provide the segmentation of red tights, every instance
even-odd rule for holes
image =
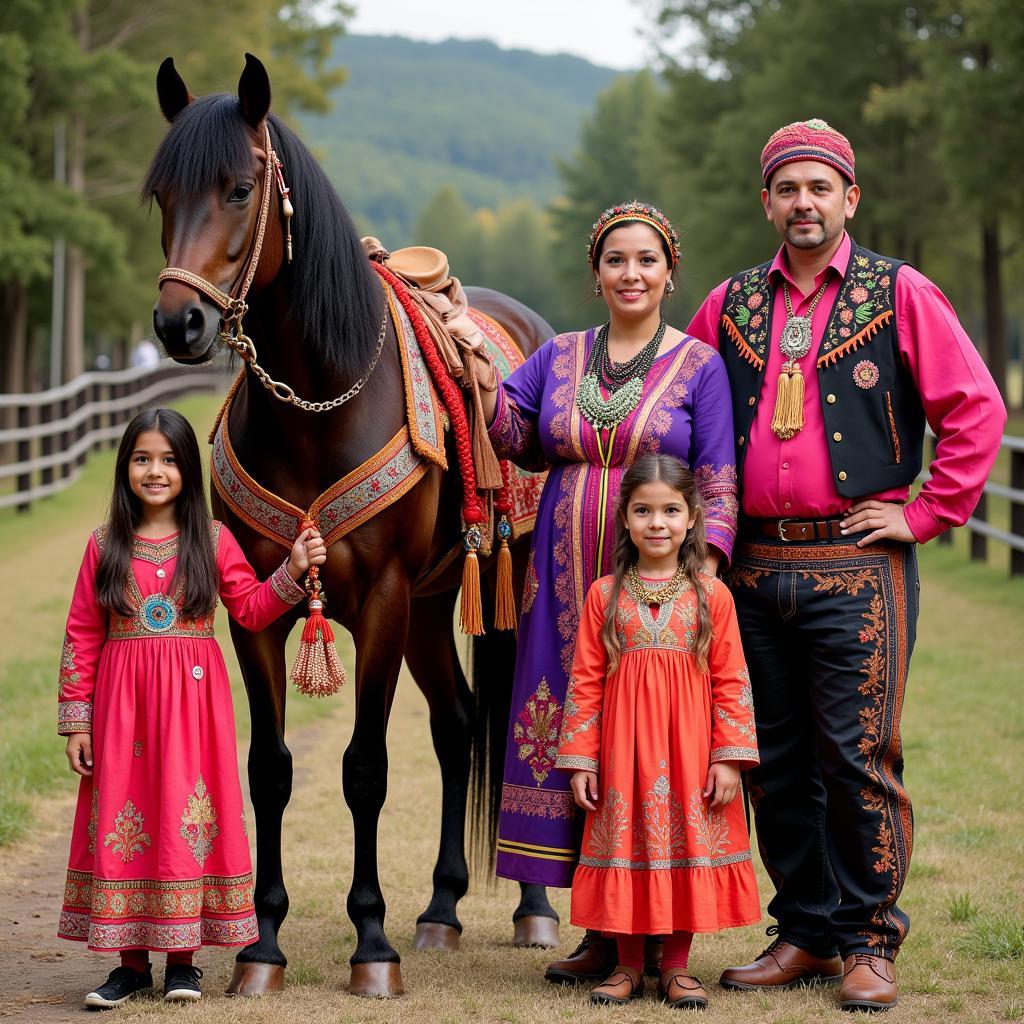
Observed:
[[[663,972],[670,970],[681,972],[687,969],[690,949],[693,938],[693,932],[677,931],[665,937],[661,968]],[[618,950],[618,964],[642,972],[644,967],[644,945],[646,936],[631,934],[614,934]]]
[[[139,973],[145,972],[149,966],[149,954],[147,950],[125,950],[120,952],[121,965],[132,969]],[[168,966],[181,965],[192,965],[193,951],[169,951],[167,955],[167,962]]]

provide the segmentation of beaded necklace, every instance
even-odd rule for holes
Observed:
[[[666,323],[662,320],[651,340],[630,359],[622,363],[612,362],[608,350],[609,323],[599,329],[589,356],[587,365],[576,394],[576,404],[582,416],[597,430],[614,428],[632,412],[642,397],[644,381],[653,364],[667,329]],[[602,383],[610,396],[605,399],[601,391]]]

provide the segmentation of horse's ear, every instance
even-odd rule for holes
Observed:
[[[182,109],[193,101],[193,97],[176,69],[172,57],[167,57],[160,65],[157,75],[157,94],[161,110],[168,121],[172,122]]]
[[[271,97],[269,76],[262,62],[251,54],[245,53],[246,64],[239,81],[238,94],[241,111],[247,123],[254,128],[258,127],[266,117],[270,107]]]

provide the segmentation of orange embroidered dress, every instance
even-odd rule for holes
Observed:
[[[103,530],[90,536],[69,612],[58,687],[58,732],[91,732],[94,774],[81,780],[58,935],[98,950],[195,950],[203,944],[245,946],[259,937],[253,902],[251,863],[237,765],[237,745],[231,696],[225,663],[214,636],[213,617],[186,620],[180,610],[181,590],[173,581],[178,552],[178,535],[157,542],[135,538],[126,593],[135,613],[128,617],[108,613],[98,601],[95,584]],[[232,617],[249,630],[262,630],[305,595],[282,566],[261,584],[228,529],[213,524],[220,596]]]
[[[744,770],[758,763],[751,688],[742,650],[732,596],[720,580],[707,578],[706,587],[714,632],[707,673],[699,670],[692,648],[697,618],[696,596],[691,586],[663,607],[638,605],[624,586],[616,619],[621,658],[615,674],[606,679],[607,654],[600,634],[613,577],[603,577],[590,588],[582,613],[555,767],[568,771],[589,770],[598,772],[598,811],[587,813],[580,860],[572,882],[571,921],[577,926],[622,934],[660,935],[677,931],[706,932],[758,922],[760,908],[741,798],[719,812],[711,812],[703,795],[710,763],[733,760]]]

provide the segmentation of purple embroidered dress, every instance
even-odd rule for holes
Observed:
[[[596,332],[592,330],[553,337],[503,383],[490,433],[498,454],[532,471],[550,467],[533,533],[522,604],[497,848],[497,874],[516,880],[560,887],[570,886],[579,851],[579,823],[569,787],[570,774],[554,770],[564,703],[579,618],[587,592],[594,580],[610,573],[616,532],[615,512],[621,475],[639,456],[657,453],[675,455],[695,472],[704,503],[709,542],[728,559],[736,532],[737,500],[730,392],[724,362],[710,346],[689,337],[656,359],[646,379],[641,400],[631,414],[614,429],[597,432],[576,408],[575,397]]]

